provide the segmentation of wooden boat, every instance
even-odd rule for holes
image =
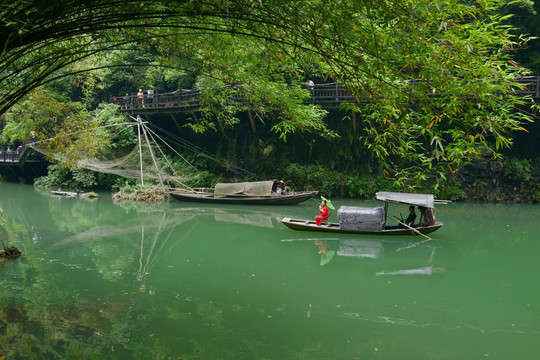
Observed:
[[[74,197],[91,198],[98,197],[98,195],[94,192],[88,192],[88,193],[80,191],[79,192],[75,192],[63,191],[59,190],[57,191],[51,191],[51,195],[70,197]]]
[[[434,196],[429,194],[417,194],[385,192],[378,192],[375,197],[386,204],[384,207],[369,208],[361,207],[341,207],[338,211],[339,223],[328,222],[317,226],[314,220],[296,219],[287,216],[280,221],[285,225],[294,230],[333,233],[366,234],[403,235],[411,235],[428,234],[437,230],[443,226],[442,222],[435,221],[434,212]],[[420,209],[420,217],[416,225],[410,226],[404,223],[402,219],[388,216],[388,203],[395,203],[416,206]],[[390,220],[394,221],[391,225],[386,223]]]
[[[213,203],[241,204],[258,205],[293,205],[298,204],[307,200],[318,193],[317,191],[297,192],[291,192],[287,195],[279,194],[272,189],[276,186],[276,181],[262,181],[258,182],[228,183],[219,183],[212,189],[205,189],[198,191],[176,191],[171,193],[172,198],[182,201]]]

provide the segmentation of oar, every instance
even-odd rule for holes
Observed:
[[[423,240],[413,244],[406,247],[402,247],[397,249],[398,250],[393,251],[394,253],[411,248],[415,247],[424,243],[428,241],[430,241],[430,239],[426,239],[424,240]]]
[[[407,224],[403,222],[398,220],[397,217],[392,217],[395,221],[411,230],[417,234],[418,234],[430,240],[434,240],[433,239],[417,230]]]
[[[325,240],[342,240],[339,238],[323,238],[317,237],[319,238],[309,238],[291,239],[282,239],[281,242],[286,242],[303,241],[308,241]]]
[[[394,216],[395,217],[390,217],[390,218],[408,228],[414,232],[424,237],[429,240],[438,241],[443,242],[456,244],[456,242],[449,241],[436,239],[431,238],[428,236],[422,233],[416,229],[408,225],[403,222],[398,220],[398,218]]]

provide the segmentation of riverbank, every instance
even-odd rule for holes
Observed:
[[[466,201],[483,202],[526,203],[536,203],[540,201],[540,159],[535,160],[511,158],[495,161],[477,161],[466,167],[457,175],[457,180],[464,192],[462,200]]]
[[[373,199],[377,191],[410,191],[432,193],[439,198],[455,201],[506,203],[536,203],[540,201],[540,159],[520,159],[513,157],[506,157],[496,160],[478,160],[451,174],[443,182],[428,181],[413,190],[397,187],[392,179],[370,174],[334,170],[322,165],[305,165],[291,162],[282,168],[263,169],[267,173],[261,177],[266,179],[277,178],[285,180],[295,191],[303,191],[315,190],[328,197],[338,198]],[[135,188],[135,183],[116,176],[99,174],[87,170],[74,173],[58,166],[49,166],[47,176],[39,177],[23,181],[33,184],[39,188],[52,189],[73,189],[78,188],[87,191],[105,190],[115,193],[124,192],[124,196]],[[187,179],[187,185],[194,187],[207,186],[201,182],[212,184],[218,181],[249,181],[254,179],[232,177],[213,169],[215,171],[205,171],[203,176],[198,172],[191,184]],[[186,179],[190,178],[188,169],[184,169]],[[3,177],[4,181],[13,182],[11,177]],[[20,177],[19,182],[24,178]]]

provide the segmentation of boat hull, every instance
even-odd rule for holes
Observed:
[[[372,231],[360,230],[347,230],[340,228],[339,223],[332,223],[330,222],[326,225],[316,225],[315,220],[295,219],[287,217],[280,220],[283,224],[291,229],[299,231],[306,231],[330,233],[366,234],[385,235],[418,235],[418,231],[422,234],[428,234],[437,230],[443,226],[443,222],[437,222],[433,225],[428,226],[416,227],[412,230],[407,228],[399,228],[395,227]]]
[[[296,193],[288,195],[253,196],[228,196],[216,197],[215,195],[206,193],[193,193],[175,192],[171,193],[171,196],[180,201],[211,203],[217,203],[253,205],[293,205],[298,204],[307,200],[318,193],[314,191],[312,192],[308,192]]]

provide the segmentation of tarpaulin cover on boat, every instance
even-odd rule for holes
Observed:
[[[274,181],[262,181],[258,182],[253,182],[231,183],[218,183],[214,188],[214,192],[217,196],[232,195],[239,195],[262,196],[270,196],[271,194],[272,188]]]
[[[409,193],[387,192],[377,192],[376,195],[377,200],[388,202],[401,203],[405,204],[421,206],[430,208],[434,208],[434,196],[431,194],[417,194]]]
[[[340,224],[340,229],[348,230],[377,231],[382,230],[384,221],[384,207],[374,207],[376,208],[365,207],[341,206],[338,211],[339,222]]]

